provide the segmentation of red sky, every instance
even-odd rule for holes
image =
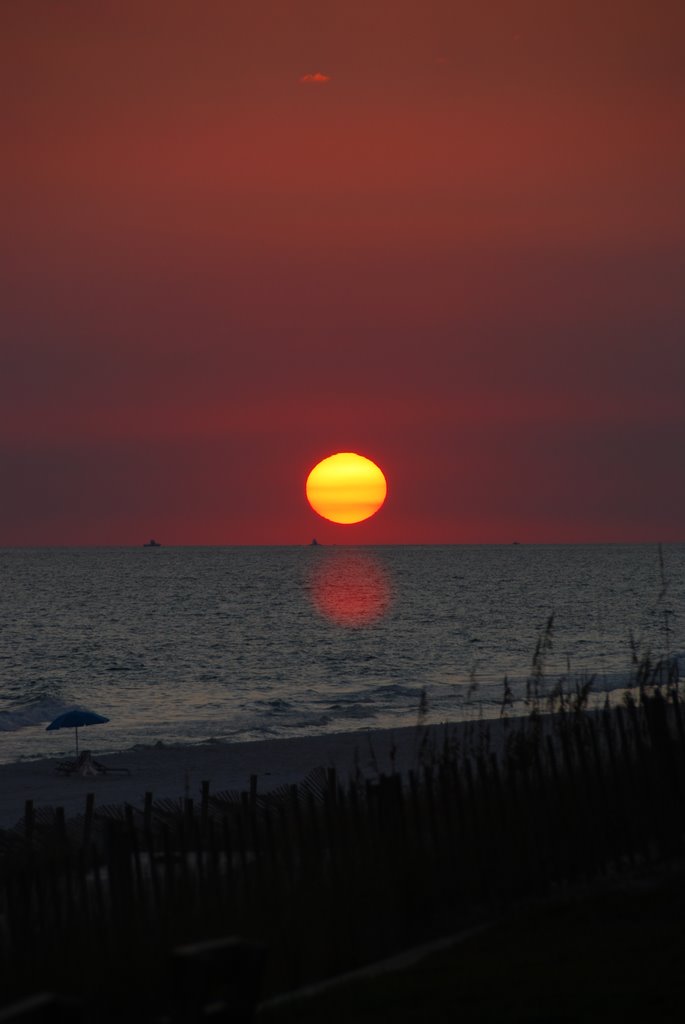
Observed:
[[[0,110],[2,194],[0,388],[0,545],[139,544],[152,535],[167,544],[358,543],[685,540],[685,7],[680,0],[527,0],[478,4],[447,0],[97,0],[25,0],[0,6]],[[347,528],[325,523],[307,507],[303,484],[313,463],[338,450],[357,450],[380,464],[389,479],[387,506],[371,521]]]

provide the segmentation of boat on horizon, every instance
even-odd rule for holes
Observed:
[[[146,547],[161,547],[161,544],[154,539],[151,538],[148,542],[145,542],[143,546]]]

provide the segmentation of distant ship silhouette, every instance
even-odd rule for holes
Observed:
[[[161,547],[161,544],[154,539],[150,539],[148,542],[144,543],[143,547]]]
[[[313,538],[311,542],[310,546],[318,546],[319,544],[318,540],[315,538]]]

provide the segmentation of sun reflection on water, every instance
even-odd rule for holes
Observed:
[[[384,563],[370,552],[330,551],[311,568],[308,579],[308,589],[315,610],[323,617],[337,625],[347,627],[366,626],[383,618],[392,604],[393,590],[390,574]]]

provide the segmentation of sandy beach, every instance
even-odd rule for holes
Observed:
[[[358,769],[371,777],[378,772],[391,772],[393,764],[403,772],[415,762],[419,743],[427,732],[430,742],[442,743],[446,726],[432,726],[419,730],[413,726],[392,730],[370,730],[287,739],[177,747],[159,746],[100,756],[95,748],[92,755],[110,768],[128,768],[130,773],[92,776],[62,775],[56,771],[57,759],[46,759],[0,766],[0,828],[13,828],[23,816],[26,799],[32,799],[36,810],[45,807],[63,807],[67,817],[82,813],[88,792],[95,793],[95,806],[127,803],[141,807],[148,790],[156,798],[199,797],[203,780],[210,781],[211,792],[248,789],[251,775],[257,776],[258,791],[265,792],[285,784],[298,782],[320,767],[335,766],[342,779]],[[447,727],[463,736],[468,724]],[[497,722],[490,724],[497,733]]]

